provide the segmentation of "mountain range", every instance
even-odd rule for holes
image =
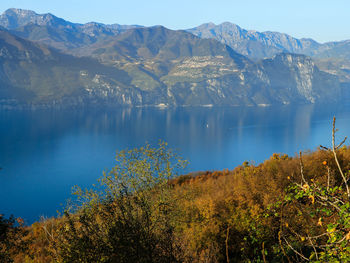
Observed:
[[[350,84],[350,41],[336,42],[321,44],[311,39],[297,39],[282,33],[248,31],[230,23],[215,25],[211,23],[187,30],[171,30],[162,26],[146,27],[135,25],[107,25],[93,22],[84,24],[72,23],[51,14],[37,14],[33,11],[17,9],[9,9],[0,16],[0,106],[5,107],[58,107],[92,105],[131,106],[199,106],[260,105],[327,102],[332,101],[336,102],[348,97]]]

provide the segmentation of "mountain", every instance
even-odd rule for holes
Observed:
[[[177,30],[179,31],[170,30],[162,26],[156,26],[154,27],[132,29],[110,40],[93,45],[83,51],[85,55],[90,55],[106,62],[121,61],[140,61],[152,59],[153,60],[167,62],[185,57],[202,56],[221,56],[230,59],[237,60],[237,64],[248,63],[248,59],[234,51],[229,47],[218,42],[212,39],[201,39],[185,31]]]
[[[5,11],[0,17],[0,25],[8,29],[14,29],[31,23],[33,24],[50,26],[59,27],[74,27],[75,24],[64,20],[55,16],[51,14],[45,14],[41,15],[37,14],[34,11],[12,8]]]
[[[0,17],[0,26],[1,26],[9,30],[16,35],[23,38],[54,47],[64,52],[74,54],[74,50],[92,44],[109,37],[118,35],[132,28],[141,27],[136,25],[121,25],[117,24],[109,25],[105,25],[100,23],[92,22],[84,24],[73,23],[57,17],[51,14],[38,14],[32,11],[12,8],[5,11]]]
[[[100,31],[101,29],[104,30],[116,32],[123,32],[129,29],[137,27],[142,27],[137,25],[121,25],[117,24],[107,25],[100,23],[92,22],[84,24],[77,23],[73,23],[57,17],[49,13],[43,14],[37,14],[35,11],[14,8],[10,8],[0,15],[0,24],[1,26],[10,30],[25,26],[29,24],[33,24],[41,26],[51,26],[57,28],[80,28],[85,34],[92,35],[96,34],[95,30]]]
[[[346,40],[344,41],[334,42],[330,42],[323,44],[317,49],[309,53],[309,54],[317,64],[320,69],[331,74],[337,75],[345,86],[349,86],[350,80],[350,40]]]
[[[344,41],[334,42],[330,42],[326,43],[321,46],[316,50],[309,54],[316,58],[322,58],[320,59],[329,58],[333,58],[350,60],[350,40],[346,40]]]
[[[346,86],[350,79],[350,71],[348,70],[350,62],[350,40],[334,42],[330,42],[322,44],[310,39],[298,39],[282,33],[266,31],[267,32],[260,32],[252,30],[246,30],[241,28],[237,25],[227,22],[217,25],[210,23],[205,24],[186,30],[202,38],[215,39],[223,43],[228,45],[237,52],[246,56],[253,60],[257,61],[265,58],[269,58],[280,53],[290,53],[303,54],[312,57],[315,62],[321,70],[337,76]]]
[[[4,30],[0,30],[0,104],[4,106],[33,105],[46,105],[51,106],[57,104],[58,106],[83,104],[90,103],[99,103],[98,99],[102,98],[106,102],[106,97],[116,104],[122,104],[126,101],[131,100],[129,97],[136,98],[138,93],[141,93],[136,89],[130,89],[130,83],[131,79],[127,73],[119,69],[105,66],[90,58],[77,58],[17,37]],[[101,79],[105,80],[103,84],[99,83]]]
[[[0,105],[33,105],[46,107],[51,106],[113,105],[142,106],[150,105],[157,106],[260,105],[302,103],[315,103],[325,101],[337,101],[341,96],[341,87],[347,87],[339,84],[339,78],[331,72],[321,71],[309,57],[290,53],[277,54],[270,58],[254,61],[239,53],[229,46],[215,39],[198,37],[189,32],[181,30],[170,30],[161,26],[151,27],[105,25],[96,23],[78,24],[69,22],[49,14],[39,15],[31,11],[16,9],[9,9],[1,16],[0,25],[9,29],[0,29]],[[270,41],[266,45],[275,45],[278,49],[277,41],[296,50],[300,44],[297,40],[288,38],[288,44],[270,35]],[[244,30],[240,29],[243,37]]]
[[[9,30],[14,34],[24,38],[51,46],[72,54],[78,53],[80,48],[100,42],[107,41],[131,29],[143,27],[136,25],[121,25],[117,24],[107,25],[100,23],[92,22],[84,24],[70,22],[50,14],[38,14],[30,10],[11,8],[0,15],[0,26]],[[226,22],[218,25],[211,23],[204,24],[186,31],[201,38],[215,39],[229,46],[238,53],[246,56],[254,60],[271,57],[279,53],[293,53],[309,55],[315,58],[343,58],[350,59],[349,45],[349,41],[332,42],[321,44],[311,39],[298,39],[282,33],[266,31],[267,32],[260,32],[253,30],[246,30],[233,23]]]
[[[247,30],[243,29],[237,25],[227,22],[217,25],[210,23],[204,24],[186,31],[202,38],[212,38],[230,46],[232,48],[237,52],[256,60],[263,58],[270,57],[283,52],[309,54],[314,50],[319,48],[322,45],[311,39],[296,39],[286,34],[275,32],[260,32],[252,30]]]
[[[171,105],[193,106],[198,105],[256,105],[300,103],[312,103],[324,100],[337,100],[337,79],[326,73],[321,73],[308,57],[291,54],[283,54],[257,64],[232,50],[230,47],[212,39],[201,39],[185,31],[175,31],[160,27],[132,29],[104,44],[92,45],[87,51],[92,58],[71,56],[20,38],[1,29],[1,54],[0,58],[1,94],[2,104],[53,105],[84,105],[88,104],[103,105]],[[275,73],[275,68],[281,68],[281,75]],[[284,81],[289,85],[281,85]],[[331,79],[328,83],[325,79]]]

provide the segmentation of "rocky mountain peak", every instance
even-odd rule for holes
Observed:
[[[28,21],[28,17],[33,17],[37,15],[34,11],[19,9],[15,8],[11,8],[7,10],[1,15],[0,16],[0,25],[8,29],[12,29],[16,28],[20,25],[19,20],[24,21]]]
[[[15,29],[26,25],[31,23],[36,24],[42,26],[69,26],[71,27],[75,25],[61,18],[59,18],[49,13],[43,14],[38,14],[34,11],[21,9],[12,8],[5,11],[0,17],[0,25],[8,29]]]
[[[34,11],[30,10],[21,9],[17,8],[9,8],[11,9],[7,9],[4,13],[6,15],[15,15],[13,14],[20,16],[36,15],[36,13]]]

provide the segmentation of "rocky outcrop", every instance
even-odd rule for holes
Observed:
[[[284,104],[288,104],[294,101],[304,101],[309,103],[313,103],[327,100],[329,102],[338,100],[340,95],[340,89],[339,80],[336,76],[320,71],[310,57],[303,55],[298,55],[287,53],[279,54],[270,59],[266,59],[261,62],[261,64],[269,78],[269,84],[272,91],[272,96],[279,97]]]

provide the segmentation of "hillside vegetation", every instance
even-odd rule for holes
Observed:
[[[295,157],[274,153],[270,159],[258,165],[246,162],[232,170],[201,172],[178,176],[186,163],[162,142],[156,149],[149,146],[119,152],[116,157],[116,166],[100,180],[100,185],[88,190],[76,188],[77,201],[67,206],[66,212],[56,218],[47,219],[25,227],[21,219],[0,217],[0,262],[301,262],[305,261],[320,262],[344,262],[350,259],[350,249],[348,245],[350,238],[350,207],[348,183],[350,164],[350,147],[336,144],[335,137],[331,148],[322,147],[314,152],[303,153]]]

